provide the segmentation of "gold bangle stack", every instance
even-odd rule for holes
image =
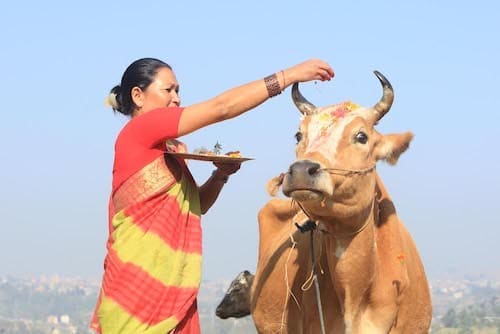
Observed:
[[[276,74],[272,74],[264,78],[264,80],[268,93],[268,95],[270,98],[275,96],[281,94],[281,88]]]

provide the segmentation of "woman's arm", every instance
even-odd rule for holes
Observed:
[[[186,107],[181,116],[179,121],[178,136],[184,135],[211,124],[236,117],[241,114],[258,106],[269,98],[269,93],[263,78],[229,90],[209,100]],[[281,91],[295,82],[301,82],[313,80],[330,80],[334,75],[333,70],[328,64],[320,60],[312,59],[277,73],[276,74]]]
[[[220,174],[216,169],[212,174],[208,180],[201,186],[199,188],[201,214],[206,214],[208,210],[212,207],[219,195],[222,188],[228,179],[228,175]]]
[[[215,202],[218,197],[221,190],[225,183],[227,183],[229,176],[234,173],[240,169],[240,163],[213,163],[216,165],[217,169],[213,172],[211,176],[203,185],[199,187],[200,205],[201,209],[201,213],[204,214],[208,211]]]

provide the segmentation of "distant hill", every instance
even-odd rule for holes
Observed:
[[[64,278],[54,275],[31,278],[26,278],[7,276],[0,278],[0,333],[21,334],[62,334],[91,333],[88,329],[89,320],[96,301],[99,288],[99,281],[77,278]],[[491,279],[483,275],[477,275],[456,279],[446,278],[431,280],[431,289],[433,300],[434,313],[432,333],[442,334],[471,333],[485,334],[500,333],[500,279]],[[215,308],[222,299],[231,280],[222,280],[202,283],[198,300],[202,333],[207,334],[251,334],[256,333],[251,317],[236,319],[221,320],[215,316]]]

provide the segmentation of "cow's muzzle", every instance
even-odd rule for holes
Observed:
[[[321,200],[327,194],[332,192],[330,178],[319,163],[309,160],[300,160],[295,162],[290,166],[288,171],[284,176],[282,188],[285,195],[299,201]]]

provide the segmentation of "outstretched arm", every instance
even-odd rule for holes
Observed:
[[[208,125],[235,117],[258,106],[269,98],[269,92],[263,79],[260,79],[228,90],[212,99],[186,107],[182,114],[179,122],[178,135],[181,136],[192,132]],[[279,72],[276,74],[279,85],[281,91],[295,82],[301,82],[315,80],[330,80],[334,75],[333,69],[325,62],[317,59],[312,59]]]

